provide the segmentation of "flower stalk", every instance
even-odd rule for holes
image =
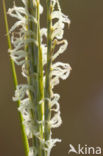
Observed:
[[[47,0],[47,46],[48,44],[47,49],[47,61],[46,70],[46,74],[45,78],[46,76],[45,80],[46,78],[45,83],[45,140],[48,140],[50,137],[50,127],[48,123],[49,120],[50,122],[51,114],[50,107],[50,103],[48,99],[52,98],[51,97],[51,88],[50,84],[51,80],[51,72],[52,56],[52,37],[51,39],[52,31],[52,22],[51,18],[52,8],[51,1],[49,0]]]
[[[52,128],[60,127],[62,120],[60,114],[60,110],[59,101],[60,95],[53,91],[54,87],[60,82],[60,79],[66,79],[69,75],[71,68],[69,64],[55,61],[57,57],[61,54],[67,49],[68,43],[67,41],[63,39],[64,29],[65,23],[70,24],[70,21],[67,16],[62,13],[60,7],[59,0],[46,0],[47,8],[47,28],[40,28],[40,16],[43,12],[43,8],[40,3],[40,0],[21,0],[24,6],[22,7],[17,7],[14,2],[14,7],[8,10],[8,14],[13,17],[14,17],[18,20],[11,28],[9,32],[11,33],[11,43],[14,49],[9,48],[9,52],[12,60],[18,65],[22,66],[22,75],[27,79],[26,84],[19,84],[21,85],[16,84],[15,96],[13,98],[14,101],[19,101],[19,106],[18,110],[22,116],[21,115],[22,120],[22,124],[25,129],[25,133],[28,139],[29,147],[26,147],[27,151],[29,150],[25,156],[50,156],[50,153],[53,146],[55,146],[56,142],[60,142],[62,140],[52,138]],[[45,36],[48,39],[46,44],[44,40]],[[30,145],[29,141],[33,140]]]
[[[24,146],[25,156],[28,156],[29,150],[29,146],[27,137],[25,131],[25,127],[24,127],[22,114],[19,112],[19,118],[20,124],[22,135],[23,142]],[[4,18],[6,29],[6,31],[8,43],[9,50],[10,48],[12,51],[12,47],[10,39],[9,30],[8,22],[7,18],[6,9],[5,0],[3,0],[3,6]],[[17,76],[14,62],[11,58],[10,60],[11,64],[12,72],[14,83],[14,84],[15,90],[18,84]],[[18,99],[18,108],[20,106],[20,102]]]

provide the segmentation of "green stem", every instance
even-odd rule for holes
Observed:
[[[28,54],[29,65],[28,70],[28,84],[33,86],[35,90],[35,93],[31,92],[30,93],[30,97],[32,102],[35,109],[35,112],[32,112],[34,123],[34,124],[36,127],[37,131],[41,132],[40,133],[40,136],[43,140],[43,123],[40,123],[40,124],[36,121],[41,121],[43,120],[44,106],[43,101],[40,105],[39,103],[42,99],[43,100],[44,95],[43,82],[43,73],[42,56],[42,52],[40,40],[40,23],[39,2],[40,1],[36,0],[37,6],[35,6],[33,5],[33,1],[29,0],[28,1],[27,5],[29,13],[29,14],[33,16],[37,21],[37,23],[36,23],[32,21],[28,21],[28,24],[27,29],[32,31],[33,33],[34,31],[34,35],[31,35],[30,38],[35,39],[36,42],[37,40],[37,45],[33,43],[29,43],[26,50]],[[33,146],[37,149],[38,153],[38,156],[42,156],[43,152],[42,150],[42,146],[40,140],[34,136],[33,137]],[[29,76],[32,75],[34,75],[32,74],[36,75],[33,77]]]
[[[38,103],[42,100],[44,99],[44,93],[43,78],[43,67],[42,52],[40,35],[40,20],[39,5],[40,1],[38,0],[37,0],[37,15],[38,29],[38,53],[39,51],[38,56]],[[42,103],[38,105],[38,120],[41,121],[43,121],[44,109],[44,102],[40,102]],[[43,139],[43,123],[41,122],[41,124],[39,124],[40,137]],[[43,155],[43,150],[40,142],[40,151],[41,151],[39,156],[42,155]]]
[[[51,16],[52,10],[51,1],[49,0],[47,0],[47,49],[48,47],[47,52],[47,61],[46,72],[46,76],[45,89],[45,141],[49,140],[50,138],[50,132],[51,130],[48,122],[49,122],[51,117],[50,104],[48,100],[46,100],[46,99],[50,99],[51,97],[51,88],[50,84],[51,80],[51,72],[52,56],[52,41],[51,37],[52,33],[52,23]]]
[[[19,113],[19,117],[21,129],[23,141],[24,145],[25,155],[28,156],[29,150],[28,140],[26,135],[25,132],[25,128],[23,124],[23,118],[20,112]],[[7,35],[8,45],[9,49],[12,49],[10,38],[9,31],[8,23],[7,18],[6,9],[5,0],[3,0],[3,4],[4,16],[6,31]],[[15,90],[18,84],[16,72],[14,61],[11,59],[10,59],[12,71],[14,84]],[[20,105],[20,101],[18,101],[18,108]]]
[[[28,71],[27,76],[28,74],[27,80],[28,84],[34,88],[35,93],[34,93],[31,91],[29,91],[29,98],[30,98],[34,108],[35,109],[33,113],[33,111],[31,111],[33,120],[34,122],[34,126],[37,127],[37,106],[38,100],[37,96],[38,88],[38,65],[37,67],[38,63],[38,45],[37,45],[33,43],[28,43],[26,47],[25,48],[26,52],[27,50],[27,56],[26,60],[28,61],[27,65],[26,69],[27,67],[27,73]],[[30,35],[25,37],[27,38],[31,38],[35,40],[36,42],[37,40],[37,25],[34,21],[30,21],[29,18],[30,17],[27,17],[28,21],[27,28],[27,30],[32,30],[30,31],[34,32],[34,35]],[[34,17],[36,20],[37,18],[37,11],[36,6],[33,5],[33,1],[32,0],[28,0],[27,3],[27,9],[30,15]],[[38,139],[33,135],[32,143],[35,148],[38,147]]]

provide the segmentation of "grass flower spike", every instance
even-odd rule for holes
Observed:
[[[57,138],[52,138],[52,128],[56,128],[60,126],[62,122],[60,111],[60,107],[59,103],[60,95],[53,91],[54,87],[60,83],[60,79],[65,80],[69,76],[71,68],[69,64],[55,61],[57,60],[55,59],[67,49],[68,44],[67,40],[63,39],[65,23],[66,24],[70,25],[70,21],[68,17],[62,13],[60,5],[59,0],[46,0],[47,8],[47,28],[40,28],[40,16],[43,12],[43,7],[40,3],[40,0],[21,0],[24,6],[18,7],[14,4],[13,8],[9,9],[8,12],[9,15],[17,19],[16,23],[12,26],[9,32],[11,35],[11,43],[13,48],[9,50],[11,58],[17,65],[21,66],[22,72],[22,76],[26,78],[26,84],[21,84],[17,85],[15,92],[15,96],[13,98],[14,101],[20,101],[20,104],[17,110],[22,114],[23,120],[22,124],[24,125],[27,138],[28,138],[29,150],[28,156],[50,156],[50,153],[53,146],[55,146],[56,142],[60,142],[61,140]],[[47,42],[45,43],[44,37],[46,38]]]
[[[68,43],[67,41],[63,39],[64,29],[65,24],[66,22],[69,26],[70,25],[70,21],[67,16],[62,13],[61,10],[59,2],[59,0],[47,0],[47,61],[45,79],[45,128],[44,126],[45,132],[45,140],[47,147],[46,146],[47,154],[48,155],[50,155],[51,150],[54,145],[55,147],[55,143],[62,141],[59,139],[52,139],[52,135],[51,130],[53,128],[59,127],[60,126],[62,122],[60,114],[59,103],[58,103],[60,96],[59,94],[53,92],[53,88],[58,84],[59,84],[60,78],[62,79],[66,79],[69,75],[71,68],[69,64],[67,64],[60,62],[56,62],[55,59],[67,49]],[[59,45],[59,50],[55,51],[57,45],[58,47]],[[55,113],[52,113],[53,110]]]

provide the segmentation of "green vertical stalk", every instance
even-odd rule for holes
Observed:
[[[31,91],[29,91],[29,96],[33,105],[34,109],[34,113],[33,111],[31,111],[34,123],[34,126],[37,127],[37,108],[38,100],[37,96],[38,88],[38,45],[37,45],[33,43],[28,43],[26,47],[25,48],[26,52],[27,50],[27,56],[26,60],[28,61],[27,66],[27,72],[28,70],[27,76],[28,74],[27,80],[28,84],[34,88],[35,93],[34,93]],[[30,35],[25,37],[27,38],[31,38],[35,40],[36,42],[37,40],[37,23],[33,22],[34,21],[29,21],[29,17],[27,17],[28,20],[27,29],[32,31],[33,33],[34,31],[34,35],[28,34]],[[27,9],[30,15],[32,15],[36,20],[37,18],[37,10],[36,5],[35,7],[32,0],[28,0],[27,3]],[[35,148],[38,148],[38,139],[33,135],[32,143]]]
[[[44,96],[44,92],[43,81],[43,69],[42,54],[41,44],[40,37],[40,22],[39,7],[39,2],[40,4],[39,0],[38,0],[37,5],[37,14],[38,28],[38,47],[39,51],[38,56],[39,54],[38,61],[38,102],[42,100],[43,100]],[[43,120],[44,106],[43,101],[40,105],[39,120]]]
[[[31,35],[30,38],[35,39],[37,41],[37,45],[33,43],[29,43],[27,47],[26,48],[27,54],[28,52],[28,56],[27,60],[29,60],[28,73],[28,84],[33,86],[35,90],[35,93],[31,92],[30,93],[30,97],[32,102],[35,109],[35,112],[32,112],[33,116],[34,123],[38,132],[40,132],[40,138],[44,139],[43,138],[43,123],[41,121],[43,120],[44,106],[43,101],[40,105],[39,103],[42,99],[43,100],[44,95],[43,82],[43,73],[42,56],[42,52],[40,40],[40,19],[39,6],[39,2],[40,1],[36,0],[37,5],[35,6],[33,5],[33,1],[29,0],[27,5],[29,13],[30,14],[37,20],[37,23],[31,22],[33,21],[28,21],[28,24],[27,29],[32,31],[33,33],[34,31],[34,35]],[[38,156],[42,156],[43,152],[41,143],[39,139],[33,136],[33,147],[34,145],[38,152]],[[34,74],[34,78],[33,76],[30,76]],[[38,122],[40,121],[41,123]]]
[[[40,33],[40,20],[39,5],[40,1],[38,0],[37,1],[37,16],[38,28],[38,32],[37,30],[38,34],[38,51],[39,49],[38,53],[39,51],[38,56],[38,120],[42,122],[39,124],[39,128],[40,134],[41,139],[43,139],[43,122],[44,108],[44,103],[43,101],[44,97],[44,93],[43,78],[43,69],[42,54],[41,44]],[[41,143],[40,144],[40,155],[38,156],[42,155],[41,156],[43,155],[43,151]],[[41,101],[42,101],[40,105],[39,102]]]
[[[28,156],[29,150],[28,140],[26,135],[25,132],[25,128],[23,124],[23,118],[20,112],[19,113],[19,117],[21,129],[23,141],[24,145],[25,155]],[[3,0],[3,4],[4,18],[6,30],[7,35],[8,45],[9,49],[12,49],[10,38],[9,32],[9,28],[7,19],[6,10],[5,0]],[[12,71],[13,78],[14,84],[15,90],[18,84],[16,72],[14,61],[11,59],[10,59]],[[18,101],[18,108],[20,105],[20,101]]]
[[[51,130],[48,122],[50,121],[51,115],[50,106],[50,102],[47,100],[46,99],[50,99],[51,97],[51,88],[50,84],[51,78],[51,72],[52,56],[52,41],[51,37],[52,33],[52,22],[51,18],[52,8],[51,1],[49,0],[47,0],[47,49],[48,47],[47,52],[47,59],[46,74],[45,88],[45,141],[46,141],[50,139],[50,132]]]

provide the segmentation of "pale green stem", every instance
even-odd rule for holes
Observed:
[[[38,29],[38,51],[39,49],[38,53],[39,51],[38,56],[38,103],[41,101],[43,101],[44,97],[44,92],[43,77],[43,69],[42,54],[41,42],[40,35],[40,20],[39,5],[40,1],[38,0],[37,1],[37,15]],[[44,109],[44,102],[40,102],[42,103],[40,104],[38,104],[38,120],[41,121],[43,121]],[[43,123],[41,122],[41,124],[39,124],[40,137],[43,139]],[[42,155],[41,156],[43,155],[43,151],[41,143],[40,144],[40,155],[38,156]]]
[[[27,56],[26,61],[28,62],[27,65],[27,73],[28,71],[27,76],[28,74],[27,80],[28,84],[33,87],[35,92],[29,91],[29,98],[30,98],[32,103],[35,110],[34,112],[32,111],[31,111],[34,123],[34,126],[37,127],[37,108],[38,100],[37,96],[38,88],[38,45],[37,45],[33,43],[28,43],[25,48],[25,49],[27,52]],[[31,21],[28,20],[27,29],[32,31],[33,33],[34,31],[34,35],[26,36],[27,39],[28,37],[34,39],[36,42],[37,40],[37,24],[35,22]],[[28,0],[27,3],[27,9],[30,15],[31,15],[35,18],[37,19],[37,10],[36,6],[33,5],[33,1],[32,0]],[[37,147],[38,145],[38,140],[33,134],[33,137],[32,142],[34,147]],[[27,18],[29,18],[28,16]]]
[[[22,134],[23,141],[24,145],[25,155],[28,156],[29,150],[28,140],[26,135],[25,132],[25,128],[23,124],[23,118],[20,112],[19,113],[19,117],[20,123]],[[6,9],[5,0],[3,0],[3,4],[4,16],[6,31],[7,35],[8,45],[9,49],[12,49],[10,37],[9,32],[9,30],[7,18]],[[18,84],[16,72],[14,61],[11,59],[10,59],[12,71],[14,83],[15,90]],[[20,101],[18,101],[18,108],[20,105]]]
[[[43,73],[42,56],[42,52],[40,40],[40,23],[39,6],[39,1],[36,0],[37,4],[37,6],[33,6],[33,2],[30,0],[28,0],[28,5],[27,3],[29,14],[30,14],[37,20],[37,24],[36,24],[33,22],[28,21],[28,24],[27,29],[28,29],[34,32],[35,35],[33,35],[29,36],[37,41],[37,45],[33,43],[28,44],[27,48],[26,49],[28,53],[28,57],[27,60],[29,60],[28,73],[28,84],[33,86],[35,90],[35,93],[31,92],[30,93],[30,97],[33,104],[34,109],[35,107],[35,112],[32,112],[34,123],[34,124],[39,132],[40,132],[40,136],[43,140],[43,123],[40,124],[36,122],[38,121],[42,121],[43,120],[44,106],[43,101],[40,105],[39,103],[42,99],[43,100],[44,95],[43,82]],[[42,146],[40,140],[35,137],[33,137],[33,144],[35,147],[38,153],[38,156],[42,156],[43,155]],[[33,76],[30,76],[34,74],[34,78]]]
[[[51,15],[52,11],[51,0],[47,0],[47,49],[48,47],[47,52],[47,59],[46,74],[45,88],[45,141],[46,141],[50,139],[50,133],[51,129],[49,123],[51,116],[50,104],[48,100],[46,100],[46,99],[50,99],[51,97],[51,85],[50,87],[51,79],[51,72],[52,56],[52,41],[51,37],[52,33],[52,24]],[[47,153],[46,154],[47,156]]]

